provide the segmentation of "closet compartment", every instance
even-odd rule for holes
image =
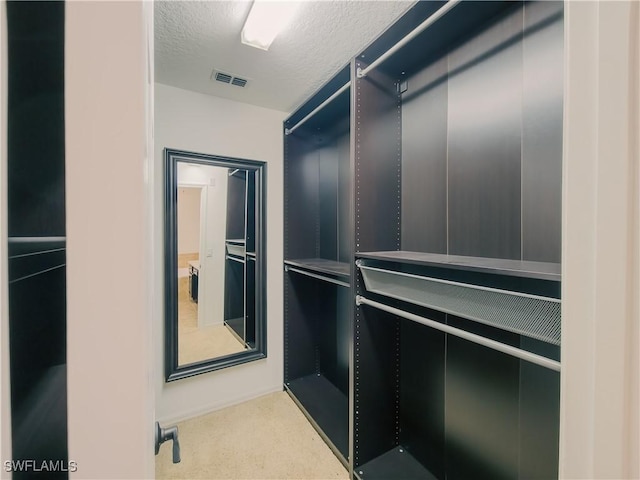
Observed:
[[[352,275],[353,292],[358,300],[354,312],[353,400],[352,413],[354,475],[363,478],[557,478],[559,417],[561,189],[562,171],[563,2],[419,2],[356,58],[353,83],[354,109],[354,256],[363,267]]]
[[[285,148],[284,277],[285,313],[285,388],[343,463],[348,465],[349,449],[349,350],[351,335],[352,296],[350,282],[352,230],[350,226],[351,197],[350,178],[350,68],[346,67],[285,121]]]
[[[251,348],[255,345],[255,307],[252,302],[255,297],[255,273],[256,191],[255,172],[247,170],[229,169],[228,174],[225,254],[225,274],[224,323],[238,339],[242,343]]]
[[[349,353],[351,321],[349,316],[351,303],[348,283],[336,284],[288,270],[285,280],[287,293],[285,337],[285,388],[343,462],[348,458],[349,426]]]
[[[350,207],[351,203],[350,174],[350,110],[349,69],[345,68],[324,88],[285,122],[285,260],[295,262],[301,267],[312,271],[342,274],[349,268],[351,250]],[[314,110],[310,106],[317,107],[328,101],[320,110],[306,118]]]
[[[531,317],[519,333],[509,325],[467,318],[426,307],[434,297],[424,286],[425,279],[478,288],[492,297],[500,287],[514,287],[509,293],[541,302],[556,303],[559,295],[559,273],[550,265],[543,264],[540,272],[529,271],[534,262],[524,263],[525,270],[486,270],[485,266],[460,270],[463,261],[456,257],[453,269],[446,261],[437,266],[384,261],[369,258],[357,260],[362,276],[385,274],[384,281],[357,278],[374,289],[366,289],[357,297],[355,362],[354,471],[361,479],[395,477],[402,478],[557,478],[559,419],[559,340],[550,335],[542,342],[538,324]],[[518,317],[523,311],[518,304],[503,304],[503,315]],[[538,320],[555,326],[541,331],[559,332],[559,316],[552,322],[543,314]],[[420,288],[413,290],[407,286],[412,282]],[[476,316],[489,311],[479,308]],[[419,298],[417,291],[424,291],[424,298]],[[473,258],[468,258],[468,265],[473,265]]]
[[[356,252],[397,251],[443,254],[560,263],[563,63],[563,2],[446,2],[447,13],[439,14],[442,2],[421,2],[356,58],[355,99],[355,134],[356,222]],[[427,18],[434,18],[427,28],[396,48],[392,47]],[[391,54],[380,63],[376,60],[390,50]]]
[[[224,322],[231,332],[236,335],[241,342],[245,344],[245,335],[246,331],[245,318],[245,290],[246,286],[245,271],[246,260],[245,253],[245,244],[243,239],[239,240],[226,240],[225,273]]]

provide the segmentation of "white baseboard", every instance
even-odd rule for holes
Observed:
[[[242,395],[225,400],[221,402],[213,402],[207,405],[201,406],[195,409],[185,411],[163,418],[155,418],[163,427],[207,414],[224,408],[242,403],[274,392],[283,391],[283,384],[278,384],[266,388],[255,390],[250,392],[246,392]]]

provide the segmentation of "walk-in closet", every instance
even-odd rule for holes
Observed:
[[[560,227],[562,172],[563,46],[563,6],[561,2],[419,2],[353,60],[349,68],[339,73],[285,122],[285,387],[358,478],[552,478],[558,475],[560,360]]]

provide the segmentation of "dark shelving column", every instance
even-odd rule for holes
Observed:
[[[43,461],[60,463],[60,469],[54,472],[14,471],[13,478],[67,478],[67,460],[66,297],[65,179],[64,56],[64,26],[65,4],[61,2],[7,2],[8,52],[8,188],[9,322],[12,448],[13,460],[30,460],[41,466]]]
[[[311,117],[306,118],[313,110],[339,91],[350,79],[350,68],[346,67],[285,121],[285,280],[285,388],[344,464],[348,466],[349,450],[349,355],[351,328],[352,295],[350,287],[351,253],[351,188],[350,165],[351,138],[350,133],[350,90],[344,90]]]
[[[460,2],[373,69],[366,68],[444,4],[440,2],[420,2],[356,57],[352,82],[355,147],[352,159],[355,195],[353,260],[362,260],[366,266],[397,272],[397,277],[387,276],[383,287],[369,292],[361,269],[353,268],[353,294],[409,314],[404,316],[364,303],[355,307],[353,317],[353,473],[361,478],[552,478],[558,475],[559,372],[550,369],[420,323],[419,317],[542,356],[554,363],[560,359],[559,335],[541,340],[533,333],[482,321],[482,314],[456,313],[448,305],[460,301],[468,290],[451,284],[467,283],[482,288],[474,294],[482,303],[483,288],[505,290],[505,299],[541,296],[558,311],[560,286],[560,227],[562,166],[563,2]],[[426,284],[412,277],[436,277],[431,295],[440,302],[421,301]],[[453,288],[452,298],[442,298],[441,285]],[[546,319],[559,328],[559,318]],[[488,302],[486,310],[502,307]]]
[[[247,233],[248,205],[247,190],[249,173],[245,170],[229,169],[228,173],[227,200],[227,211],[225,253],[225,272],[224,323],[237,338],[245,345],[247,335],[246,314],[246,295],[247,283],[246,278],[247,248]],[[252,243],[255,251],[255,238]],[[252,212],[256,212],[254,207]]]

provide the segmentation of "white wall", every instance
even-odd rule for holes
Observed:
[[[169,423],[212,410],[282,388],[283,376],[283,301],[282,272],[283,250],[283,216],[282,123],[285,113],[155,84],[155,189],[156,199],[154,212],[155,226],[155,246],[161,246],[163,241],[162,221],[163,209],[163,151],[165,147],[232,157],[266,161],[267,222],[267,343],[268,355],[266,359],[166,384],[163,375],[163,297],[158,293],[154,306],[154,337],[156,381],[156,416],[162,423]],[[160,268],[155,278],[155,292],[163,292],[163,276]],[[162,249],[157,247],[156,265],[162,265]]]
[[[0,460],[11,459],[10,391],[9,374],[10,376],[9,364],[8,295],[8,269],[7,265],[8,253],[7,240],[8,236],[6,199],[7,195],[7,95],[7,40],[6,17],[6,2],[1,0],[0,5],[0,113]],[[11,478],[9,474],[0,469],[0,478]]]
[[[177,166],[178,185],[187,185],[200,186],[205,189],[202,193],[202,199],[203,207],[199,206],[201,215],[198,221],[200,231],[199,246],[193,251],[198,252],[200,265],[198,287],[199,294],[198,311],[198,325],[203,326],[223,324],[224,320],[225,243],[226,235],[227,203],[228,170],[224,167],[190,164],[179,162]]]
[[[206,209],[203,220],[203,245],[200,262],[201,268],[199,283],[198,326],[204,326],[224,323],[225,255],[226,226],[227,214],[227,196],[228,176],[227,169],[216,167],[202,167],[202,168],[208,171],[210,179],[206,194]]]
[[[640,2],[567,2],[565,13],[565,47],[566,51],[563,198],[562,371],[561,379],[560,477],[565,478],[640,478],[639,401],[640,245]]]
[[[178,194],[177,222],[178,238],[178,254],[198,253],[200,246],[200,216],[201,188],[188,187],[178,187]]]
[[[151,352],[150,285],[153,273],[151,231],[149,175],[153,165],[148,155],[153,86],[150,76],[153,69],[149,55],[152,51],[152,2],[67,2],[65,6],[65,75],[67,294],[68,433],[69,459],[77,462],[78,470],[69,477],[87,479],[110,478],[152,478],[154,474],[154,404],[150,376],[154,369]]]

